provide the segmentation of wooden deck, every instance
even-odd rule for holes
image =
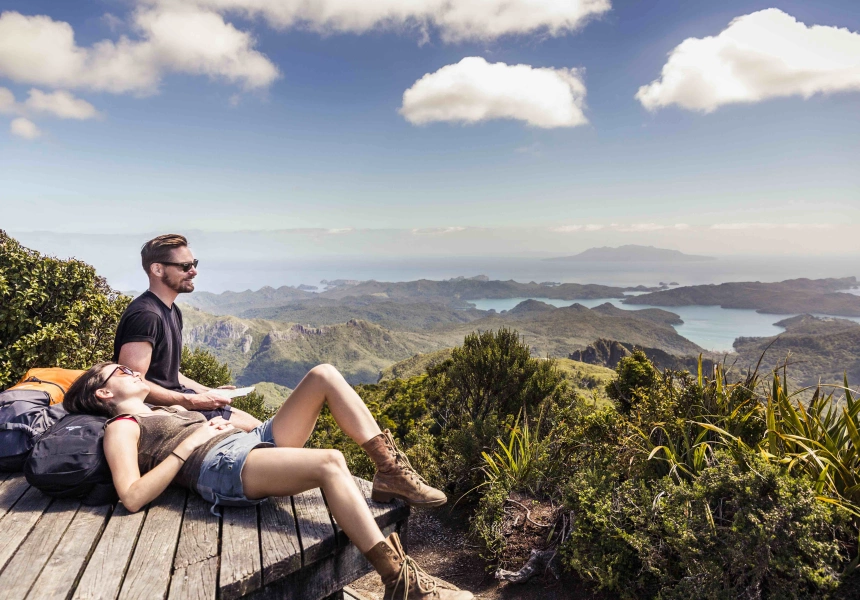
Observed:
[[[122,599],[157,599],[232,600],[243,597],[259,600],[319,600],[340,592],[344,586],[371,570],[369,563],[348,540],[331,517],[320,489],[312,490],[293,497],[273,498],[254,508],[221,507],[222,519],[211,515],[208,504],[195,494],[171,487],[146,509],[130,515],[122,506],[87,507],[73,500],[51,499],[27,484],[22,475],[0,473],[0,600],[43,599],[107,600]],[[370,501],[370,482],[356,478],[380,527],[386,535],[396,530],[405,535],[409,509],[404,503],[381,504]]]

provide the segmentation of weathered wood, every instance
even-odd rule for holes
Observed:
[[[119,595],[120,600],[162,598],[166,596],[170,581],[171,568],[178,538],[187,491],[172,486],[151,504],[142,528]]]
[[[50,558],[30,591],[29,597],[34,599],[51,598],[67,598],[74,588],[98,538],[104,529],[111,511],[111,505],[81,506]]]
[[[335,530],[320,489],[313,489],[294,496],[293,501],[302,550],[303,568],[316,561],[332,553],[336,546]]]
[[[259,535],[256,506],[249,507],[223,507],[223,522],[219,589],[221,600],[234,600],[262,586],[262,576]]]
[[[9,561],[0,576],[0,600],[16,600],[25,597],[50,557],[62,537],[80,505],[78,501],[60,499],[53,502],[44,512],[37,523]]]
[[[218,557],[212,557],[177,569],[172,576],[168,600],[215,600],[217,592]]]
[[[29,533],[50,503],[50,498],[34,488],[29,488],[16,503],[13,509],[6,513],[0,521],[0,567],[1,571]]]
[[[219,518],[211,513],[211,505],[196,494],[188,494],[178,545],[173,565],[175,570],[213,557],[218,556]]]
[[[281,578],[301,568],[301,551],[292,504],[289,497],[273,497],[259,506],[260,512],[260,535],[264,585]]]
[[[23,495],[28,490],[29,486],[22,474],[15,474],[8,477],[0,486],[0,520]]]
[[[410,510],[407,504],[399,499],[395,499],[389,503],[382,503],[371,500],[372,482],[353,476],[356,484],[365,497],[368,506],[377,524],[380,528],[384,528],[391,524],[408,518]],[[344,546],[351,543],[332,515],[332,519],[336,533],[338,546]]]
[[[349,586],[345,586],[342,591],[344,596],[344,600],[369,600],[368,598],[353,588]]]
[[[87,564],[73,596],[73,600],[113,600],[117,597],[147,512],[143,511],[131,514],[120,503],[114,510]]]
[[[247,600],[320,600],[339,590],[356,579],[372,571],[372,567],[357,548],[351,544],[339,550],[336,554],[330,555],[284,578],[249,596]],[[397,525],[390,525],[382,530],[386,536],[395,531]]]

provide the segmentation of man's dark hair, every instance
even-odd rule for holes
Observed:
[[[143,269],[149,275],[149,268],[153,263],[170,262],[172,249],[189,246],[187,240],[184,236],[177,234],[165,234],[148,241],[141,247],[141,256]]]
[[[103,387],[110,376],[110,372],[103,373],[104,367],[113,364],[109,362],[101,362],[92,367],[72,383],[64,397],[63,407],[67,412],[87,414],[110,418],[114,416],[108,403],[97,397],[95,392]]]

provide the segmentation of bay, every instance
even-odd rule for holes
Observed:
[[[732,353],[734,340],[739,337],[767,337],[780,334],[785,330],[774,323],[797,315],[783,315],[763,314],[751,309],[726,309],[719,306],[695,306],[663,307],[643,305],[628,305],[615,298],[572,300],[556,300],[541,298],[533,299],[558,307],[580,304],[588,308],[593,308],[605,303],[609,303],[621,309],[633,311],[649,308],[659,308],[679,315],[684,323],[674,327],[679,334],[707,350]],[[513,298],[511,299],[485,299],[469,301],[482,311],[493,309],[498,312],[509,310],[528,298]],[[855,321],[860,322],[860,318],[849,318]]]

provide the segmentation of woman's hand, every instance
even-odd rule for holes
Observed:
[[[235,430],[234,426],[222,417],[218,416],[213,418],[206,424],[199,427],[177,447],[178,454],[183,458],[187,458],[194,450],[214,437],[226,431]]]

